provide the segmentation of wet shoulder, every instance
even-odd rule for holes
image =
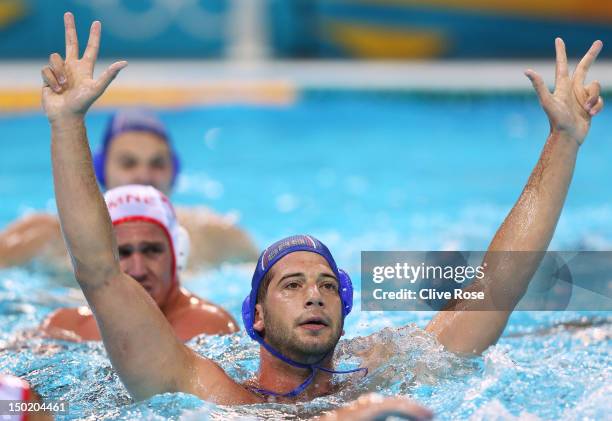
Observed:
[[[46,318],[41,327],[44,332],[52,338],[75,341],[88,340],[100,340],[99,335],[95,319],[90,309],[85,306],[74,308],[61,308],[56,310]]]
[[[171,321],[177,333],[181,332],[180,336],[189,339],[194,336],[201,334],[217,335],[218,334],[230,334],[238,331],[238,325],[234,318],[223,308],[215,304],[189,293],[186,296],[186,300],[182,306],[172,317]]]
[[[201,207],[194,208],[182,208],[177,210],[177,214],[180,224],[188,231],[191,242],[191,256],[188,267],[192,269],[199,266],[208,265],[217,265],[227,261],[238,262],[247,262],[256,261],[259,253],[251,237],[237,225],[238,219],[235,214],[219,214],[207,208]]]
[[[93,318],[93,314],[87,305],[74,308],[60,308],[51,313],[46,319],[45,324],[55,327],[66,328],[72,328],[88,322]]]

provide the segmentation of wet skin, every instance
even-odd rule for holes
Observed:
[[[339,283],[324,257],[314,253],[304,251],[292,253],[284,257],[272,267],[272,278],[265,295],[264,301],[256,306],[256,316],[254,327],[258,331],[263,332],[267,342],[287,356],[300,362],[309,363],[317,362],[333,350],[342,333],[341,302],[338,291]]]

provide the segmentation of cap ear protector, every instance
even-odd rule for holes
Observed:
[[[188,231],[184,227],[179,225],[177,231],[177,236],[175,248],[176,268],[179,273],[186,269],[189,256],[190,252],[190,237]]]
[[[343,317],[346,317],[351,311],[353,307],[353,287],[352,282],[348,274],[344,270],[339,268],[338,270],[339,276],[339,293],[343,307],[342,308],[343,313]]]

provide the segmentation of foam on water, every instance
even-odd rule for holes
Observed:
[[[40,339],[23,330],[34,325],[52,308],[79,302],[74,290],[69,295],[66,287],[59,287],[42,297],[37,295],[41,284],[26,289],[25,274],[13,269],[11,281],[4,280],[0,291],[3,307],[0,370],[24,376],[45,398],[66,399],[71,403],[71,414],[64,419],[94,418],[99,419],[170,418],[211,416],[211,420],[246,414],[260,420],[272,416],[279,419],[301,418],[350,400],[365,391],[376,391],[387,395],[402,394],[411,396],[435,410],[441,419],[470,418],[485,419],[501,405],[513,418],[530,414],[548,419],[581,414],[580,407],[590,414],[602,414],[610,409],[609,402],[601,397],[612,378],[612,358],[609,351],[612,340],[612,321],[604,314],[560,314],[553,312],[520,312],[513,315],[508,332],[497,345],[486,351],[483,357],[462,358],[446,352],[421,328],[430,317],[421,314],[391,313],[382,318],[376,313],[356,312],[358,317],[349,316],[347,327],[350,339],[342,340],[337,349],[337,363],[342,367],[356,367],[362,357],[377,357],[382,364],[364,380],[357,380],[337,394],[296,406],[268,404],[239,408],[216,407],[184,394],[159,396],[142,403],[133,404],[113,370],[101,343],[78,344]],[[243,381],[251,377],[257,367],[259,349],[244,333],[221,337],[197,337],[188,344],[200,353],[216,361],[235,379]],[[227,277],[232,272],[226,267],[218,271]],[[404,325],[402,329],[387,327]],[[371,336],[361,336],[373,332]]]

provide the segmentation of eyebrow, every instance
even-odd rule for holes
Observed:
[[[293,273],[290,273],[283,276],[279,279],[278,284],[279,284],[284,280],[288,278],[295,277],[305,277],[305,274],[301,272],[297,272]],[[320,276],[318,277],[323,277],[330,278],[338,282],[338,281],[335,275],[327,273],[322,273],[318,275]]]
[[[138,152],[136,152],[129,150],[131,151],[123,151],[117,152],[117,156],[120,158],[131,157],[138,157],[142,155]],[[150,156],[146,157],[148,158],[155,159],[165,159],[169,158],[169,155],[162,152],[158,152],[160,153],[155,153]]]
[[[153,241],[142,241],[138,244],[143,245],[164,245],[164,241],[162,240],[155,241],[155,240]]]
[[[118,153],[118,157],[119,159],[134,158],[138,156],[137,154],[130,151],[123,151]]]
[[[158,154],[149,158],[149,162],[168,162],[170,161],[170,157],[165,154]]]
[[[278,284],[279,284],[284,280],[288,278],[295,277],[303,277],[305,276],[304,273],[300,272],[296,272],[294,273],[286,274],[279,279]]]

